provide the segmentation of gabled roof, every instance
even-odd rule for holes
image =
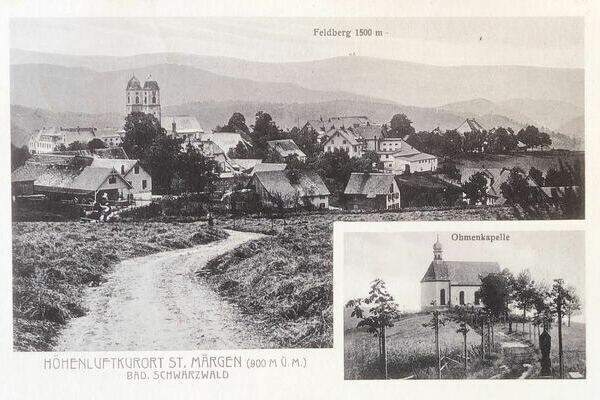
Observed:
[[[257,164],[261,164],[263,160],[259,159],[231,159],[231,162],[239,167],[243,170],[250,170],[254,168]]]
[[[254,173],[258,172],[271,171],[282,171],[286,169],[287,165],[288,164],[282,163],[262,163],[262,162],[254,165],[252,172]]]
[[[356,136],[352,133],[348,131],[345,129],[335,129],[334,131],[329,134],[327,140],[323,143],[324,145],[328,143],[336,134],[338,134],[342,136],[352,145],[358,145],[359,143]]]
[[[87,150],[81,150],[81,151],[45,153],[40,153],[32,155],[25,163],[31,164],[36,163],[36,164],[59,165],[70,165],[77,162],[80,165],[90,165],[92,162],[92,154]]]
[[[369,198],[373,198],[378,195],[382,195],[390,193],[390,186],[393,185],[394,179],[394,174],[374,173],[352,173],[344,191],[344,194],[351,195],[365,195]]]
[[[488,195],[496,197],[502,201],[505,200],[501,192],[501,185],[508,180],[510,174],[510,170],[506,168],[465,168],[461,170],[461,183],[467,182],[471,176],[478,172],[482,172],[487,177],[489,186]],[[531,187],[532,179],[529,183]]]
[[[123,147],[108,147],[110,148],[96,149],[94,150],[94,154],[96,157],[109,159],[113,158],[120,159],[127,159],[128,157]]]
[[[433,260],[430,264],[421,282],[436,281],[448,281],[453,285],[481,285],[481,278],[491,273],[500,273],[500,265],[496,262],[475,262],[453,261],[437,261]]]
[[[268,145],[280,154],[284,158],[291,155],[296,155],[299,157],[306,157],[306,155],[298,146],[292,139],[282,139],[280,140],[273,140],[267,141]]]
[[[468,118],[460,124],[455,130],[460,133],[471,132],[480,132],[485,130],[485,128],[474,119],[468,119]]]
[[[438,158],[435,156],[430,154],[418,152],[418,153],[403,155],[395,153],[393,157],[405,159],[411,161],[429,160],[431,159]]]
[[[34,187],[46,191],[67,193],[84,194],[97,190],[110,176],[114,176],[121,180],[126,186],[131,187],[131,185],[126,181],[112,168],[101,168],[91,167],[75,168],[53,165],[27,164],[12,172],[11,181],[14,182],[33,181]]]
[[[186,133],[202,133],[204,132],[200,125],[198,121],[195,117],[188,115],[178,115],[174,116],[163,116],[161,119],[161,124],[162,128],[168,132],[172,132],[173,127],[173,123],[175,123],[175,128],[177,133],[185,134]]]
[[[280,171],[264,171],[256,172],[255,176],[261,183],[267,192],[272,196],[279,195],[286,201],[293,200],[296,195],[299,197],[314,196],[328,196],[330,193],[320,177],[315,171],[298,171],[297,179],[299,180],[295,183],[291,183],[287,175],[287,171],[278,170]]]
[[[128,173],[137,163],[138,165],[138,160],[132,159],[112,159],[94,158],[90,167],[115,169],[119,174],[121,170],[121,166],[123,166],[124,175]]]
[[[365,139],[370,139],[381,138],[383,137],[382,130],[382,125],[360,125],[351,129],[356,135],[361,137]]]

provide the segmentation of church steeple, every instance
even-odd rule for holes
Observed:
[[[442,259],[442,245],[439,240],[439,233],[437,236],[437,241],[434,243],[433,248],[434,257],[434,261],[441,261]]]

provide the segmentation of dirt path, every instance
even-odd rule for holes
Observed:
[[[87,315],[72,319],[59,337],[55,350],[62,351],[147,350],[181,350],[204,349],[259,348],[268,345],[252,334],[250,328],[244,325],[239,310],[233,305],[225,301],[207,285],[197,279],[194,272],[201,268],[211,259],[261,235],[255,233],[228,231],[230,235],[227,239],[188,249],[165,252],[120,262],[108,277],[108,281],[99,287],[89,289],[86,299]]]

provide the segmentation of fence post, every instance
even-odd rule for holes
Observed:
[[[439,311],[435,310],[437,311],[434,311],[435,327],[435,336],[436,348],[438,367],[438,378],[440,379],[442,378],[441,369],[441,359],[440,355],[439,336]]]
[[[482,316],[481,318],[481,356],[482,360],[485,360],[485,355],[484,338],[484,320]]]

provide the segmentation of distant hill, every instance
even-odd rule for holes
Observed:
[[[583,115],[581,115],[567,121],[558,127],[557,131],[567,133],[582,140],[583,140],[585,133],[585,119]]]
[[[568,135],[576,137],[581,137],[576,131],[573,126],[565,125],[566,123],[583,114],[583,108],[575,106],[566,102],[547,100],[521,99],[511,99],[500,103],[496,103],[486,99],[474,99],[467,101],[450,103],[440,107],[440,109],[452,112],[466,117],[482,119],[482,116],[494,114],[504,116],[522,125],[531,124]]]
[[[125,88],[134,71],[142,81],[149,73],[158,82],[161,89],[161,103],[166,106],[199,101],[223,101],[276,102],[295,103],[318,102],[343,99],[360,100],[368,100],[364,96],[336,91],[322,91],[307,89],[291,83],[258,82],[245,79],[232,78],[187,66],[164,64],[129,70],[102,72],[80,67],[67,67],[44,64],[11,65],[11,104],[62,112],[102,113],[123,112],[125,105]]]
[[[405,104],[427,107],[433,107],[454,102],[485,98],[497,103],[509,102],[513,99],[534,99],[564,102],[583,108],[584,102],[584,69],[571,69],[513,66],[439,66],[357,56],[348,56],[301,62],[273,63],[255,62],[241,59],[180,53],[157,53],[123,57],[60,55],[11,49],[11,64],[51,64],[72,67],[84,67],[98,71],[135,71],[141,75],[150,71],[157,77],[150,66],[167,64],[192,67],[223,76],[260,82],[273,82],[293,84],[307,89],[319,91],[338,91]],[[207,98],[194,98],[187,101],[199,101]],[[267,99],[262,101],[284,101],[280,99]],[[323,98],[319,101],[332,100]]]

